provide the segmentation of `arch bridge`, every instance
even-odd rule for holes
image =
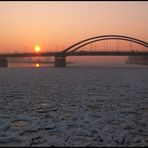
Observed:
[[[55,67],[65,67],[66,65],[66,57],[69,56],[148,56],[148,51],[143,52],[143,51],[138,52],[133,50],[131,51],[98,51],[77,51],[81,48],[89,44],[96,42],[108,40],[122,40],[127,41],[138,44],[144,47],[148,48],[148,43],[139,39],[134,38],[132,37],[121,35],[103,35],[101,36],[97,36],[89,38],[86,39],[78,42],[72,45],[65,49],[55,56]]]
[[[121,35],[104,35],[100,36],[97,36],[85,39],[74,44],[68,47],[62,51],[58,52],[44,52],[36,54],[37,53],[24,53],[4,54],[0,54],[0,67],[7,67],[8,65],[7,59],[5,58],[12,57],[29,57],[48,56],[54,56],[55,58],[55,67],[66,67],[66,57],[69,56],[148,56],[148,50],[146,51],[136,51],[132,50],[126,51],[105,51],[107,50],[99,51],[78,51],[79,49],[92,43],[97,42],[108,40],[119,40],[128,41],[131,43],[135,43],[140,45],[146,48],[147,50],[148,46],[148,43],[139,39],[134,38],[132,37]]]

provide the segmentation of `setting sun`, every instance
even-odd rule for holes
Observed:
[[[41,50],[40,46],[38,45],[37,44],[34,48],[35,52],[40,52]]]

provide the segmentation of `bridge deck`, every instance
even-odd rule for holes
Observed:
[[[139,52],[141,51],[136,52],[128,51],[98,51],[94,52],[96,51],[91,52],[87,51],[80,51],[76,52],[67,52],[61,55],[68,56],[148,56],[148,51],[143,51]],[[23,57],[37,57],[52,56],[60,56],[61,54],[61,52],[43,52],[41,53],[12,53],[0,54],[0,57],[12,58]]]
[[[84,51],[80,52],[82,51],[79,52],[67,53],[67,56],[148,56],[148,52],[132,52],[130,51],[131,52],[127,51],[103,51],[89,52],[84,52],[86,51],[82,52]]]

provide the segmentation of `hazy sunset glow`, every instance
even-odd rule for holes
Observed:
[[[74,43],[87,38],[102,35],[110,34],[125,35],[133,37],[140,39],[144,41],[148,41],[148,2],[131,2],[116,2],[118,1],[112,2],[94,1],[85,2],[68,1],[58,2],[48,1],[44,2],[40,1],[40,2],[15,1],[13,2],[0,2],[0,52],[31,52],[37,42],[42,47],[43,51],[60,51]],[[98,49],[104,48],[103,43],[96,43]],[[40,51],[39,46],[35,48],[36,53]],[[112,41],[107,44],[112,44]],[[121,43],[119,47],[123,46]],[[91,47],[89,45],[87,48]]]

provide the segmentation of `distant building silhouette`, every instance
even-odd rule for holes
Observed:
[[[4,57],[0,57],[0,67],[8,67],[8,62],[6,58]]]
[[[148,56],[129,56],[126,62],[128,64],[141,64],[148,65]]]

